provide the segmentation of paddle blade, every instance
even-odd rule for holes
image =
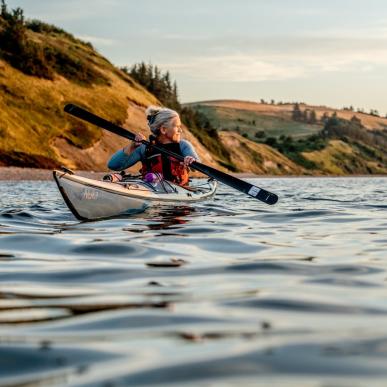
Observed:
[[[189,166],[217,180],[226,185],[230,186],[235,189],[240,191],[265,203],[271,205],[275,204],[278,200],[278,196],[275,194],[247,182],[206,165],[202,164],[198,162],[195,162]]]

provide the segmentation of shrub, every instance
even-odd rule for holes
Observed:
[[[257,131],[254,136],[256,137],[254,138],[261,139],[265,137],[265,132],[261,130],[262,131]]]

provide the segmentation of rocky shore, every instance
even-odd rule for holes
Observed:
[[[46,169],[29,168],[11,167],[0,167],[0,181],[6,181],[29,180],[53,180],[52,170]],[[98,179],[100,179],[107,172],[76,171],[78,175]]]

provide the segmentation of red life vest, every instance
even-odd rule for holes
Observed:
[[[154,173],[161,174],[165,180],[167,180],[182,186],[189,184],[189,169],[181,161],[176,159],[171,156],[165,155],[156,150],[151,145],[146,148],[145,154],[145,158],[142,162],[142,167],[141,171],[143,178],[148,173]],[[170,143],[168,144],[162,144],[162,147],[172,152],[182,156],[180,145],[179,143]]]

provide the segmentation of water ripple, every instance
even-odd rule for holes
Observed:
[[[276,206],[265,206],[252,198],[222,185],[213,201],[183,206],[154,207],[138,215],[93,222],[79,222],[68,211],[53,182],[0,182],[0,385],[183,385],[277,385],[300,386],[385,385],[387,381],[387,314],[386,207],[387,178],[279,178],[253,180],[255,184],[276,192],[281,199]]]

